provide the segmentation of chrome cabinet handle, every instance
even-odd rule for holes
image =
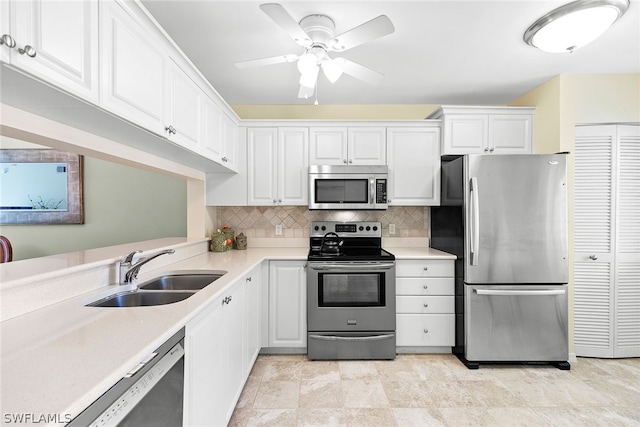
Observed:
[[[353,160],[351,159],[350,158],[348,162],[351,164],[353,163]]]
[[[343,163],[346,164],[347,163],[347,159],[343,159]]]
[[[14,48],[16,45],[16,43],[14,39],[8,34],[3,34],[1,38],[0,39],[0,45],[4,44],[5,45],[10,48]]]
[[[222,160],[224,162],[228,162],[228,161],[227,157],[222,157],[221,161]]]
[[[226,305],[230,304],[231,300],[232,300],[232,296],[228,296],[223,299],[222,304],[223,305],[228,304]]]
[[[30,57],[32,58],[36,56],[36,49],[33,47],[29,45],[25,45],[24,48],[19,48],[18,51],[21,54],[25,54]]]
[[[598,256],[596,255],[591,255],[590,254],[589,259],[594,260],[594,261],[598,259]]]
[[[492,152],[490,153],[494,152],[495,148],[490,148],[489,152]]]
[[[173,126],[169,125],[170,126],[165,127],[165,131],[166,131],[170,134],[176,134],[176,130]]]
[[[487,148],[485,148],[484,151],[486,153],[490,150]]]
[[[251,282],[252,281],[252,277],[247,277],[246,280],[247,282]]]

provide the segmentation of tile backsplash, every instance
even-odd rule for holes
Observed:
[[[220,229],[224,224],[234,229],[236,234],[242,232],[250,238],[274,237],[279,238],[298,238],[309,237],[309,226],[311,221],[380,221],[382,225],[382,237],[429,237],[429,207],[391,207],[383,211],[310,211],[306,206],[236,206],[234,207],[218,207],[216,214],[217,221],[216,226]],[[283,231],[281,236],[275,236],[275,227],[278,223],[282,225]],[[388,231],[389,224],[395,224],[396,234],[391,236]]]

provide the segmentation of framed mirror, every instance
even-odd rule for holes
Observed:
[[[84,224],[83,195],[83,157],[77,154],[50,149],[1,149],[0,154],[0,225],[27,224]]]

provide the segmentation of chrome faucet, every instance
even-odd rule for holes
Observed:
[[[136,279],[141,267],[148,262],[164,254],[172,254],[176,251],[173,249],[167,249],[169,250],[164,250],[150,257],[139,259],[137,263],[133,264],[133,258],[136,253],[142,252],[141,250],[137,250],[121,257],[119,265],[119,284],[122,285],[130,284]]]

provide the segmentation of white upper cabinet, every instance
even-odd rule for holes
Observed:
[[[311,127],[309,131],[310,145],[310,154],[309,163],[313,165],[344,165],[348,164],[373,165],[386,165],[386,127],[372,127],[349,128],[345,127]]]
[[[390,206],[428,206],[439,205],[440,197],[440,129],[436,127],[389,127],[387,131],[387,159],[389,170],[389,178],[388,197]]]
[[[208,158],[220,164],[223,150],[223,142],[221,137],[222,131],[222,127],[221,122],[223,114],[213,101],[209,97],[205,96],[202,103],[202,146],[203,154]]]
[[[106,109],[159,135],[164,135],[163,111],[165,100],[164,76],[166,54],[162,52],[163,42],[155,33],[146,29],[129,11],[116,1],[102,1],[101,6],[101,72],[101,105]]]
[[[168,60],[167,80],[164,125],[165,135],[169,140],[173,141],[186,148],[197,153],[201,153],[201,132],[202,128],[201,113],[203,93],[184,70],[172,58]]]
[[[11,48],[4,44],[0,48],[2,61],[10,63],[15,67],[77,96],[95,103],[98,101],[99,86],[98,81],[98,0],[75,1],[17,0],[15,1],[2,1],[2,36],[7,40],[13,39],[15,47]]]
[[[530,154],[532,150],[533,138],[534,107],[478,107],[444,106],[427,117],[429,119],[442,119],[442,155],[479,154]]]
[[[240,160],[238,152],[238,127],[226,114],[222,113],[220,117],[220,138],[222,142],[221,164],[231,171],[237,172]]]
[[[247,132],[248,154],[248,205],[308,205],[308,128],[249,128]]]
[[[365,165],[386,165],[386,127],[371,127],[353,128],[348,128],[348,139],[347,160],[348,164]]]

